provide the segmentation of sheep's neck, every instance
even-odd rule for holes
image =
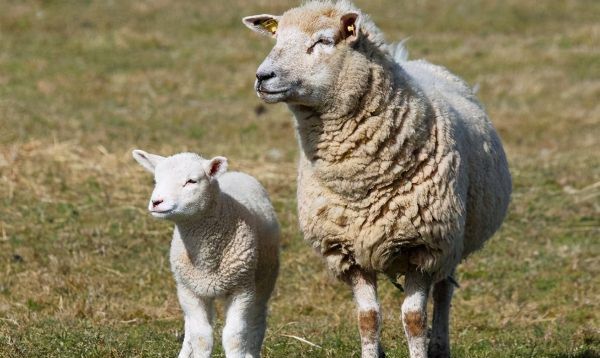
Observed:
[[[234,219],[230,216],[232,203],[230,197],[221,194],[219,198],[214,200],[209,207],[192,220],[176,223],[176,229],[180,238],[184,245],[190,260],[196,266],[200,266],[209,269],[214,269],[218,268],[228,245],[234,236],[235,225],[230,222]]]
[[[423,163],[437,149],[435,120],[429,105],[424,101],[419,89],[414,87],[406,74],[399,66],[383,56],[379,56],[376,60],[365,62],[363,66],[364,78],[357,78],[349,85],[346,78],[341,78],[338,88],[343,88],[332,102],[331,107],[319,110],[290,106],[296,117],[298,134],[303,157],[310,162],[313,172],[322,184],[339,194],[357,199],[368,196],[373,189],[387,187],[403,180],[409,180]],[[343,73],[353,73],[353,64],[348,64]]]

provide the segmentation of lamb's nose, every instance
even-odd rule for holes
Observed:
[[[154,208],[155,207],[161,204],[164,200],[162,199],[158,199],[156,200],[152,200],[152,204]]]
[[[256,77],[259,82],[262,82],[270,79],[276,77],[276,76],[275,72],[262,72],[260,71],[256,73]]]

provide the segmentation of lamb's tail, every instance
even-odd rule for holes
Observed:
[[[388,45],[388,49],[394,60],[395,61],[399,63],[408,61],[409,55],[409,53],[406,47],[405,48],[405,44],[409,39],[410,38],[406,38],[402,40],[402,41]]]

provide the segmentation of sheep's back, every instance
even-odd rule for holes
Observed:
[[[227,172],[218,179],[222,192],[230,196],[240,203],[245,207],[259,220],[261,228],[270,231],[278,231],[278,223],[270,200],[268,194],[262,185],[253,177],[247,174],[239,172]]]

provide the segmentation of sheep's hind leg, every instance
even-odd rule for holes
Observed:
[[[230,297],[227,303],[226,312],[225,325],[223,330],[222,339],[226,357],[231,358],[245,358],[249,347],[248,337],[249,331],[249,320],[252,306],[254,305],[254,294],[250,292],[241,292]]]
[[[427,358],[427,303],[431,282],[430,276],[415,269],[405,275],[405,287],[406,297],[402,305],[402,317],[404,328],[408,343],[410,358]]]
[[[434,285],[432,297],[434,302],[432,332],[429,344],[429,358],[450,358],[449,333],[449,316],[452,297],[454,286],[454,284],[447,278],[438,282]]]
[[[258,358],[260,355],[262,344],[265,334],[266,327],[267,307],[266,301],[263,303],[257,302],[257,304],[252,307],[249,313],[248,342],[247,358]]]
[[[347,279],[348,283],[352,286],[353,293],[358,312],[358,321],[362,350],[362,358],[378,358],[385,357],[383,349],[380,343],[380,334],[381,318],[380,309],[377,297],[377,280],[376,273],[372,272],[368,272],[360,269],[355,269],[349,275]]]
[[[181,350],[179,354],[179,358],[208,358],[211,354],[213,343],[212,331],[213,303],[212,299],[199,298],[190,291],[180,285],[177,290],[179,300],[184,314],[185,324],[184,339]]]

